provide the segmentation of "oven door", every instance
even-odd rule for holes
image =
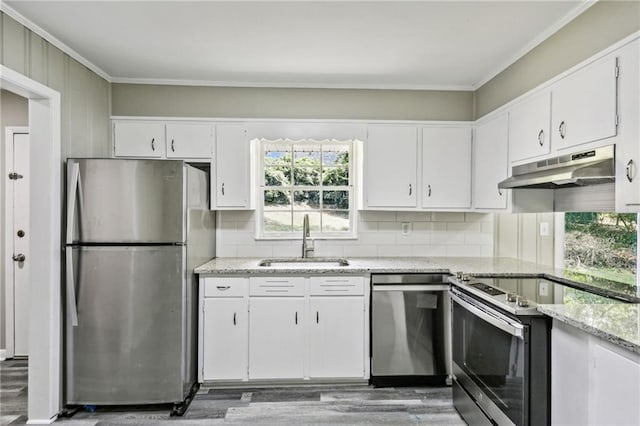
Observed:
[[[487,415],[499,425],[508,424],[520,425],[527,423],[525,418],[527,391],[525,343],[528,336],[528,327],[469,296],[456,292],[452,296],[452,340],[453,372],[457,382],[461,385]]]

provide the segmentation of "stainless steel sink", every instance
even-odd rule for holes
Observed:
[[[295,267],[304,268],[327,267],[341,267],[348,266],[349,264],[348,260],[341,258],[275,258],[271,259],[263,259],[257,264],[262,267]]]

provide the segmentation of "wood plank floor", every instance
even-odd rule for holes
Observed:
[[[94,413],[83,408],[70,418],[59,419],[55,424],[66,424],[74,426],[113,425],[155,425],[159,424],[192,425],[230,424],[235,425],[465,425],[452,405],[451,388],[445,387],[376,388],[367,385],[344,386],[323,385],[319,386],[260,388],[222,389],[201,388],[183,417],[169,417],[171,406],[119,407],[99,407]],[[27,362],[23,360],[0,361],[0,424],[5,425],[25,424],[27,408]]]

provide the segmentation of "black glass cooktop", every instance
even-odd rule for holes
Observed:
[[[469,284],[469,287],[473,287],[490,295],[495,296],[505,294],[505,292],[496,288],[492,287],[481,282],[477,282]]]

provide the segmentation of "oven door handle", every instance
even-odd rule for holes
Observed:
[[[517,338],[523,339],[524,333],[524,326],[520,324],[510,321],[505,317],[497,313],[483,309],[466,301],[452,293],[451,298],[462,307],[473,314],[492,325],[504,331]]]

